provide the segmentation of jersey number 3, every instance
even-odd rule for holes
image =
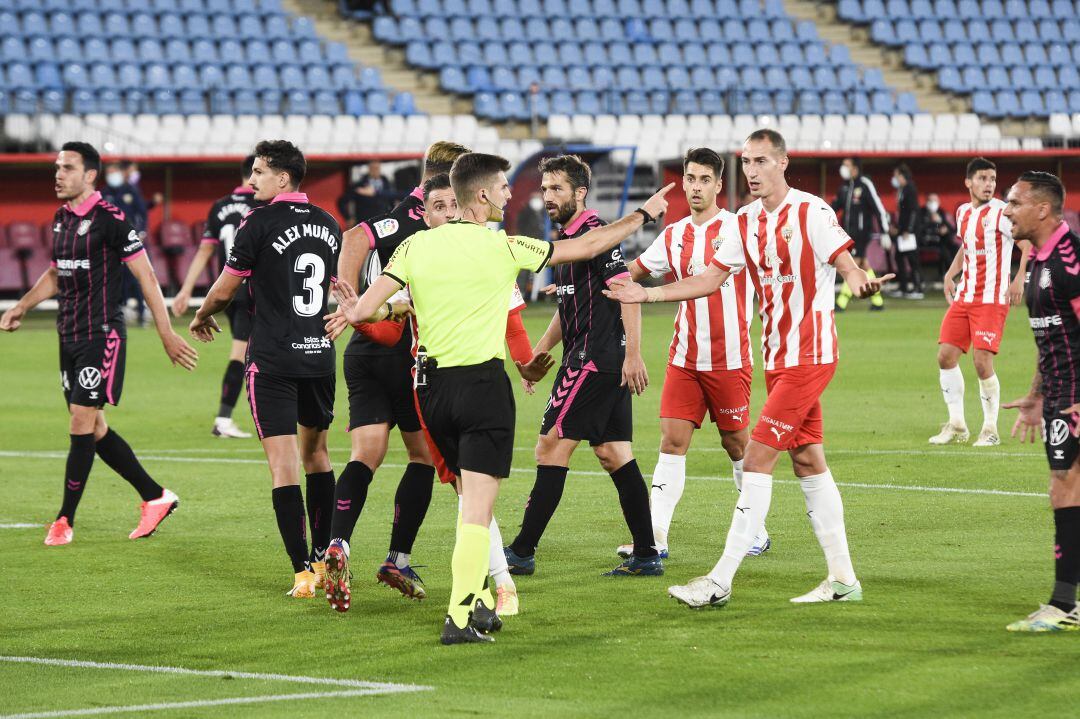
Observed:
[[[294,270],[303,276],[302,293],[293,296],[293,306],[296,314],[305,317],[314,316],[322,310],[324,299],[324,291],[322,285],[325,275],[325,263],[321,257],[312,253],[305,253],[298,256],[295,263]]]

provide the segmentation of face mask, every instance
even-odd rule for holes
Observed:
[[[937,201],[932,201],[927,203],[926,208],[930,213],[935,213],[939,210],[940,206]]]
[[[900,179],[894,176],[891,180],[891,183],[894,188],[899,189],[901,186]]]
[[[138,183],[141,177],[140,172],[136,171],[131,172],[128,179],[129,179],[130,184],[134,185]]]
[[[120,187],[124,182],[124,176],[122,172],[116,171],[106,173],[106,183],[111,187]]]
[[[851,179],[851,172],[849,167],[845,165],[841,165],[839,169],[839,173],[841,177],[845,182]]]
[[[537,197],[534,197],[530,199],[529,205],[532,210],[536,212],[540,212],[544,208],[544,204],[541,198]]]

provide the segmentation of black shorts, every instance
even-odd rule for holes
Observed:
[[[385,423],[391,427],[398,426],[402,432],[418,432],[421,427],[414,400],[412,371],[413,361],[411,354],[403,352],[393,355],[345,355],[343,364],[349,399],[349,423],[347,431],[361,426]]]
[[[60,360],[61,382],[66,404],[101,408],[106,404],[118,405],[124,381],[126,350],[126,339],[122,338],[113,329],[108,337],[97,340],[60,344]]]
[[[501,359],[494,359],[478,365],[428,370],[428,385],[416,388],[422,414],[430,435],[450,470],[460,477],[462,469],[503,478],[509,475],[513,457],[516,411],[512,388]]]
[[[1043,410],[1044,432],[1044,444],[1051,471],[1064,471],[1071,468],[1080,454],[1080,439],[1075,435],[1080,424],[1080,416],[1074,415],[1070,417],[1059,413],[1064,409],[1070,406],[1074,403],[1066,399],[1059,399],[1046,396],[1044,400]]]
[[[336,379],[334,374],[317,377],[282,377],[250,370],[251,365],[245,375],[249,404],[259,439],[276,436],[297,434],[297,425],[322,431],[328,430],[332,422]]]
[[[252,319],[250,303],[246,296],[248,290],[246,283],[241,287],[233,301],[226,309],[226,315],[229,321],[231,334],[234,340],[246,342],[250,339],[252,327]]]
[[[584,369],[574,369],[562,365],[556,376],[539,433],[546,436],[554,427],[560,439],[588,440],[592,447],[609,442],[632,441],[633,431],[631,394],[628,386],[620,386],[621,374]]]
[[[858,258],[867,258],[867,250],[870,243],[870,237],[868,236],[856,237],[858,236],[852,236],[851,238],[854,243],[854,247],[850,250],[851,256]]]

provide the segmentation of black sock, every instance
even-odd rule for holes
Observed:
[[[643,477],[635,460],[631,460],[610,475],[619,495],[619,501],[628,527],[632,535],[634,546],[634,555],[640,558],[652,557],[657,555],[652,527],[648,490]]]
[[[244,375],[244,363],[237,360],[230,360],[225,371],[222,383],[222,389],[218,417],[227,418],[232,417],[232,412],[238,400],[243,383]]]
[[[70,446],[66,464],[65,477],[65,484],[62,503],[57,519],[62,516],[67,517],[69,525],[73,526],[75,513],[88,479],[94,459],[95,440],[93,433],[82,435],[70,435]]]
[[[323,561],[326,549],[331,539],[331,530],[335,491],[334,472],[329,472],[306,474],[306,503],[308,520],[311,530],[311,552],[309,558],[310,562]]]
[[[272,489],[272,499],[279,529],[286,551],[289,556],[295,574],[308,568],[308,553],[302,492],[298,485],[291,485]]]
[[[1077,587],[1080,577],[1080,507],[1069,507],[1054,510],[1055,536],[1055,586],[1049,604],[1067,612],[1071,611],[1076,607]]]
[[[420,463],[410,462],[403,473],[395,495],[394,516],[389,547],[389,551],[396,552],[410,553],[431,501],[435,470],[433,466]]]
[[[107,432],[96,444],[96,452],[106,464],[136,489],[143,501],[149,501],[161,498],[164,491],[163,487],[153,480],[143,467],[126,441],[117,433],[110,428]]]
[[[364,506],[369,486],[373,477],[373,472],[367,465],[358,461],[350,461],[339,475],[334,497],[334,506],[331,533],[331,538],[341,538],[351,542],[352,532]]]
[[[564,490],[568,468],[549,465],[538,465],[535,482],[527,501],[520,531],[510,546],[511,550],[520,557],[533,556],[540,539],[557,508]]]

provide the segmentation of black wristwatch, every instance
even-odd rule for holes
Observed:
[[[654,222],[655,218],[651,216],[648,212],[641,207],[639,207],[634,211],[639,213],[643,216],[644,222],[643,224],[648,224]]]

